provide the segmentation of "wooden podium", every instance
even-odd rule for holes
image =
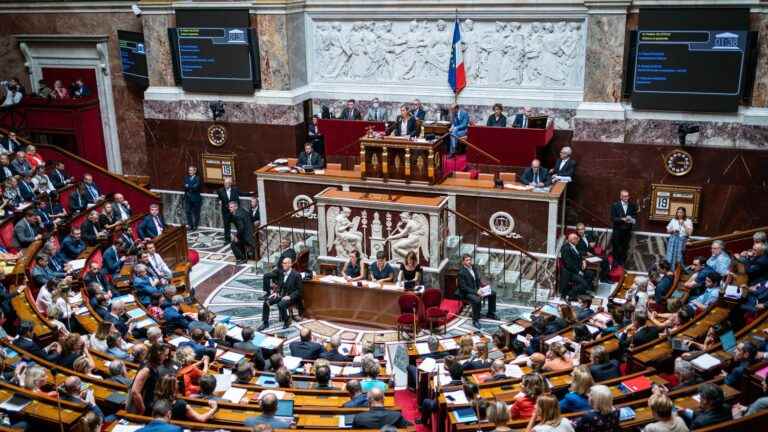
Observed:
[[[360,174],[362,179],[371,178],[380,178],[385,181],[422,182],[428,184],[440,183],[446,176],[442,166],[442,158],[446,151],[446,143],[445,139],[430,141],[417,138],[367,135],[359,139],[360,149]]]

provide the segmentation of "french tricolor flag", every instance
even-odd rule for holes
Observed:
[[[448,82],[455,94],[460,93],[466,86],[466,73],[464,65],[462,49],[462,41],[459,21],[456,17],[453,33],[452,49],[449,68],[448,71]]]

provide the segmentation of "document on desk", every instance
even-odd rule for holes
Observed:
[[[507,364],[505,367],[505,375],[508,377],[517,379],[521,378],[524,374],[522,370],[519,365],[513,364]]]
[[[420,370],[427,373],[430,373],[435,371],[437,364],[436,365],[436,360],[430,357],[427,357],[421,362],[418,368]]]
[[[525,328],[515,323],[510,323],[512,324],[503,324],[499,326],[505,331],[512,335],[516,335],[525,331]]]
[[[170,344],[178,348],[181,343],[185,342],[189,342],[190,340],[189,338],[182,336],[178,336],[168,341]]]
[[[129,424],[131,423],[121,424],[122,420],[117,422],[115,426],[112,428],[112,432],[134,432],[144,427],[146,425],[140,424]]]
[[[426,342],[419,342],[421,343],[416,343],[415,346],[416,350],[419,355],[423,355],[431,353],[429,346]]]
[[[227,352],[218,358],[220,359],[218,360],[234,364],[236,364],[242,359],[246,357],[242,354],[236,352],[230,351]]]
[[[702,370],[708,370],[721,364],[721,361],[717,358],[707,353],[705,353],[690,361],[694,366]]]
[[[440,344],[444,350],[449,351],[453,350],[458,349],[458,345],[454,339],[452,338],[441,339]]]
[[[247,389],[243,388],[231,387],[222,395],[222,398],[233,403],[239,403],[245,395],[247,393]]]
[[[0,410],[3,410],[7,412],[20,412],[28,405],[33,401],[25,397],[13,394],[15,395],[12,396],[0,405]]]
[[[290,371],[294,371],[295,369],[299,368],[302,362],[302,358],[299,357],[287,356],[283,358],[283,363],[286,368]]]
[[[453,405],[468,404],[468,400],[463,390],[455,390],[457,391],[446,392],[445,395],[446,400],[449,405]]]

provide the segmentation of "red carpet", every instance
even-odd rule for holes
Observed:
[[[428,432],[431,430],[420,424],[416,425],[416,421],[420,416],[416,394],[410,390],[396,390],[394,394],[396,406],[400,409],[404,418],[415,425],[417,432]]]

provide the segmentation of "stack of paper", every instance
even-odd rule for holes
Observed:
[[[217,393],[221,392],[225,392],[231,388],[231,385],[236,379],[229,369],[222,369],[224,373],[215,375],[216,379],[216,385],[215,392]]]
[[[287,356],[283,358],[283,363],[286,368],[290,371],[292,371],[300,367],[303,360],[301,358],[297,357],[289,356]]]
[[[136,323],[135,327],[140,329],[151,326],[156,324],[154,320],[151,318],[147,317],[147,318],[143,320]]]
[[[362,372],[362,368],[361,367],[349,366],[344,366],[341,375],[345,376],[349,376],[358,375]]]
[[[490,295],[492,291],[490,285],[483,285],[478,291],[478,295],[481,297],[486,297]]]
[[[427,343],[423,342],[420,342],[415,344],[415,346],[416,350],[419,355],[423,355],[431,353],[431,351]]]
[[[432,357],[427,357],[421,362],[418,368],[422,371],[428,373],[434,372],[434,369],[435,371],[437,365],[435,359],[431,358]]]
[[[440,344],[444,350],[449,351],[458,349],[458,345],[454,339],[452,338],[441,339]]]
[[[134,308],[129,310],[125,313],[131,318],[138,318],[142,317],[146,315],[143,309],[139,308]]]
[[[721,364],[721,361],[717,358],[707,353],[705,353],[690,361],[694,366],[702,370],[708,370],[713,368]]]
[[[236,352],[230,351],[227,352],[218,358],[220,359],[218,360],[234,364],[236,364],[245,357],[244,355]]]
[[[500,325],[501,328],[508,333],[514,335],[525,332],[525,328],[515,323],[511,323],[509,324],[504,324]]]
[[[222,398],[233,403],[239,403],[245,395],[247,391],[245,388],[230,387],[222,396]]]
[[[243,341],[242,332],[242,327],[235,325],[233,325],[233,326],[229,328],[226,334],[227,336],[231,338],[239,341]]]
[[[728,285],[727,287],[726,285],[725,295],[724,293],[725,298],[736,299],[740,299],[741,297],[741,293],[739,288],[735,285]]]
[[[524,374],[522,370],[519,365],[513,364],[507,364],[505,367],[505,375],[511,378],[513,378],[517,379],[521,378]]]
[[[331,376],[334,377],[342,374],[343,368],[342,366],[335,365],[331,364],[330,366]]]
[[[282,339],[275,337],[271,336],[267,336],[260,342],[259,346],[266,349],[274,349],[278,347],[282,342]]]
[[[446,392],[445,395],[446,400],[449,405],[468,404],[468,400],[463,390],[455,390],[457,391]]]
[[[72,271],[76,271],[81,270],[85,267],[86,261],[86,259],[82,258],[84,259],[77,259],[69,261],[70,266],[71,264]]]
[[[189,338],[182,336],[178,336],[174,338],[169,340],[168,342],[172,345],[178,348],[181,343],[185,342],[189,342],[190,340]]]

